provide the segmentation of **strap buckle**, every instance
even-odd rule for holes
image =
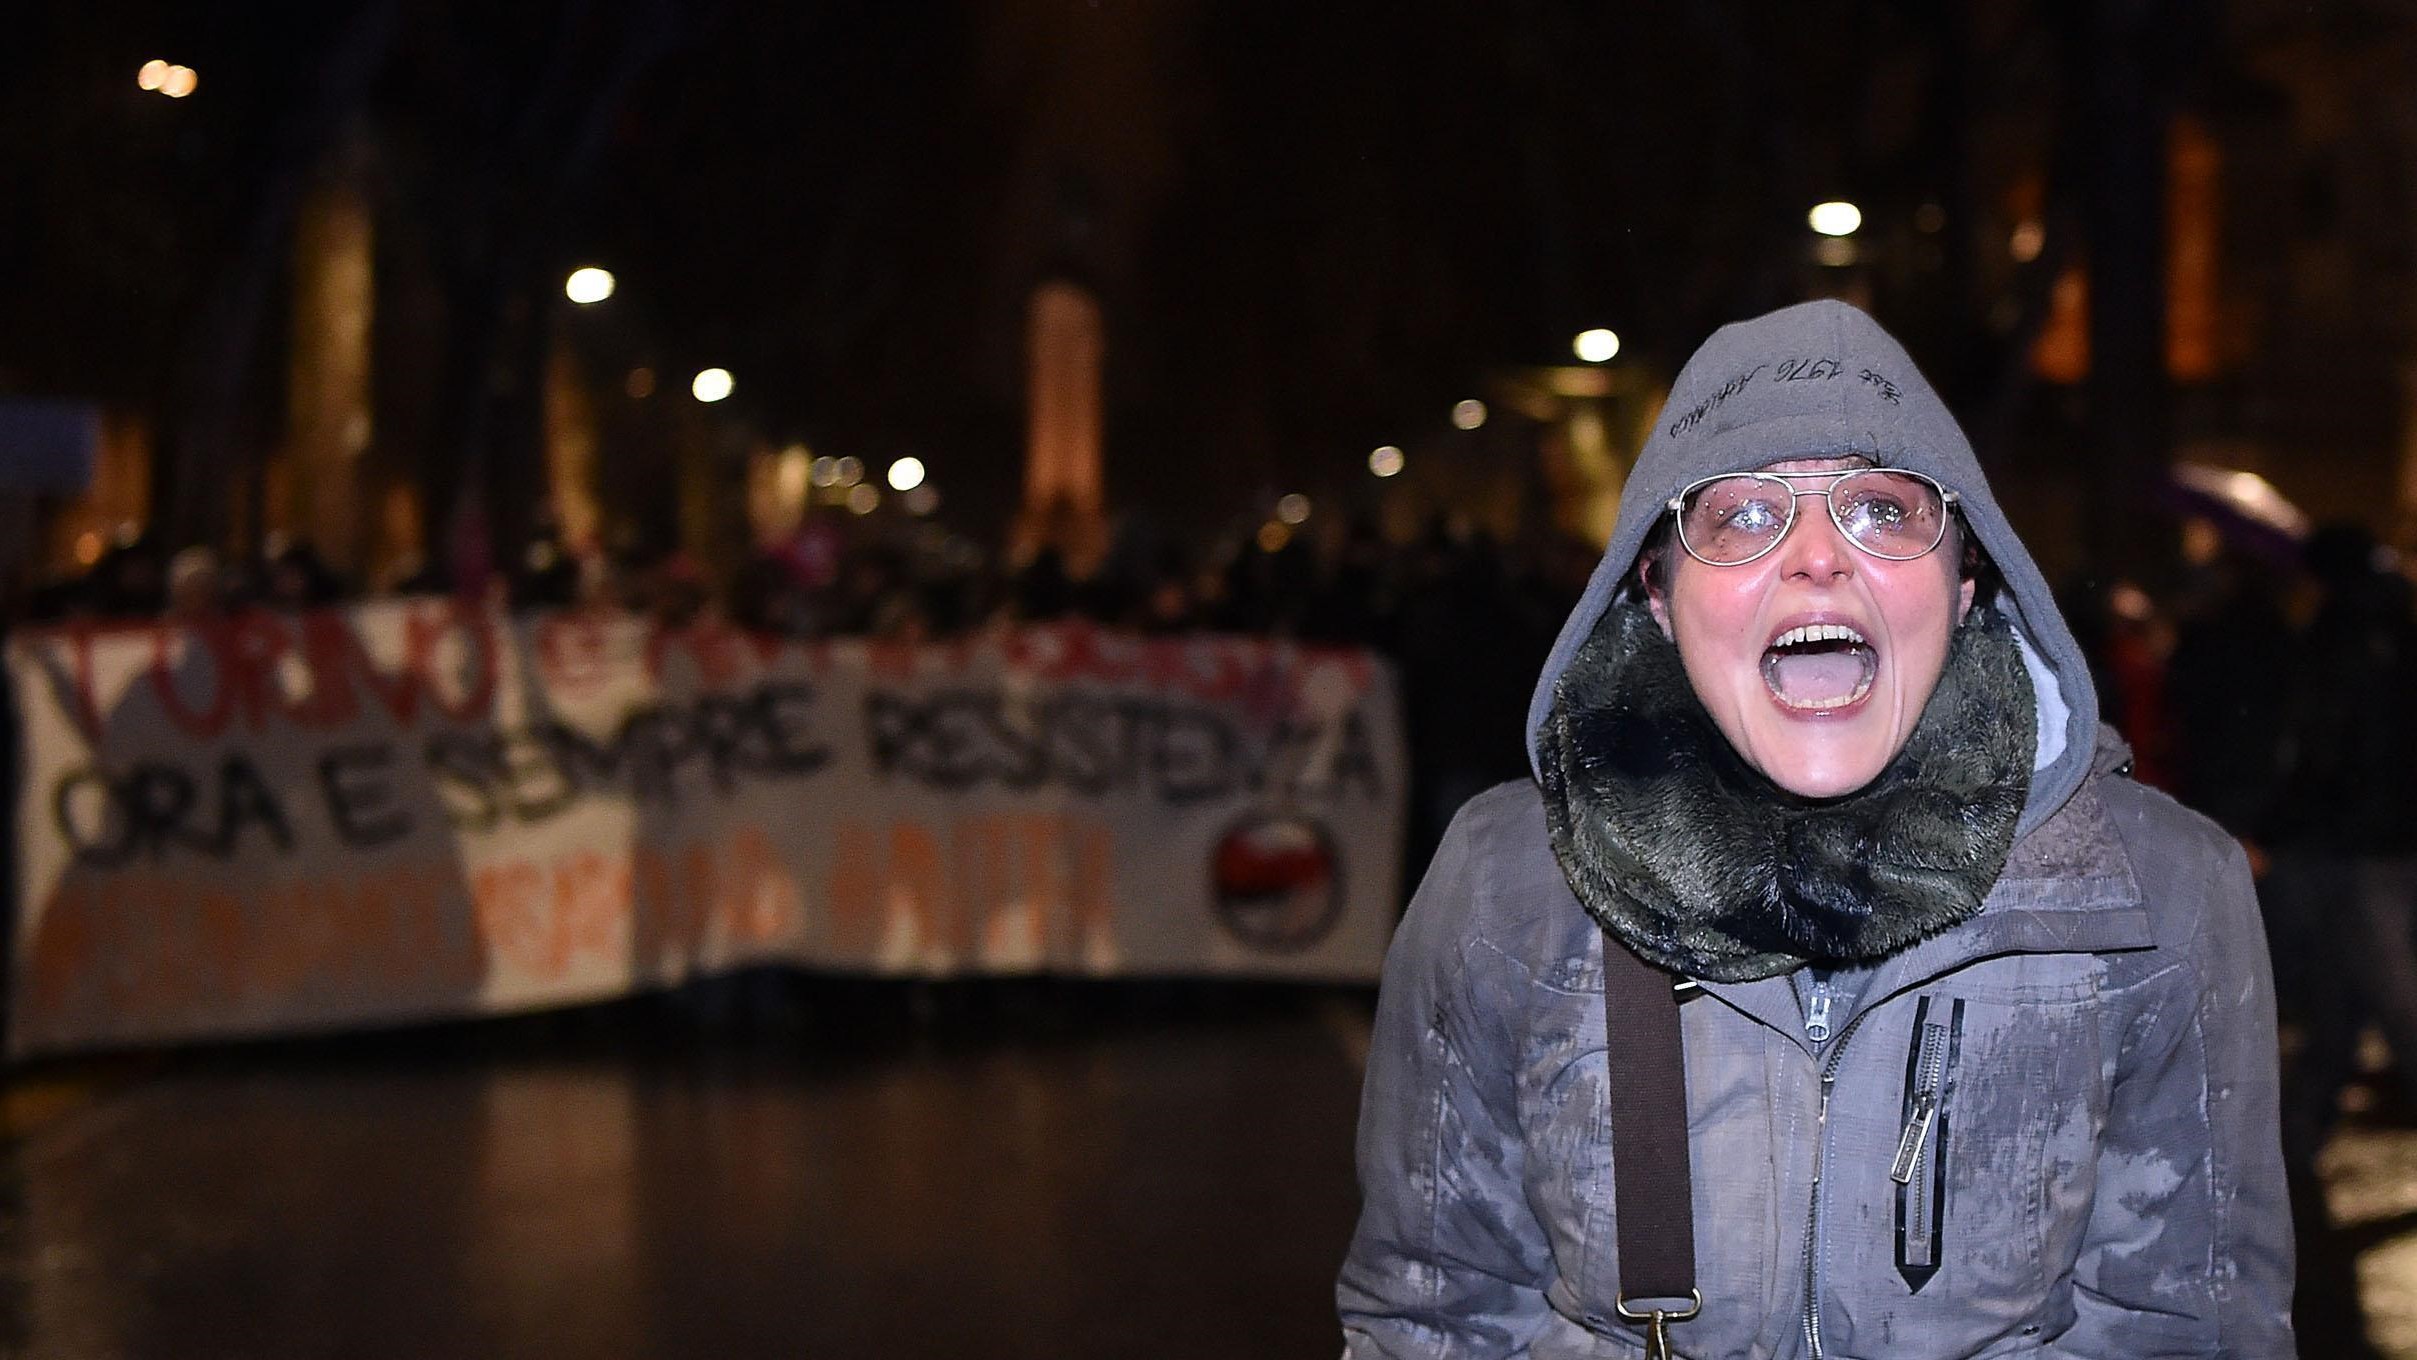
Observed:
[[[1672,1360],[1673,1355],[1667,1335],[1667,1324],[1695,1319],[1703,1309],[1700,1290],[1690,1289],[1689,1293],[1690,1305],[1682,1311],[1659,1308],[1636,1310],[1628,1306],[1624,1295],[1615,1298],[1615,1310],[1622,1319],[1646,1324],[1646,1360]]]

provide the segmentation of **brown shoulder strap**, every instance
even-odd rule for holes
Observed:
[[[1611,1136],[1621,1313],[1640,1317],[1642,1300],[1676,1300],[1670,1319],[1690,1314],[1696,1283],[1684,1063],[1678,1003],[1671,975],[1645,963],[1624,946],[1606,935],[1603,946],[1607,1037],[1607,1100]]]

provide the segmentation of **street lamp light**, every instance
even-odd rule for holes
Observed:
[[[1605,363],[1616,356],[1620,347],[1620,340],[1616,333],[1606,328],[1593,328],[1581,332],[1573,342],[1574,353],[1582,360],[1589,363]]]
[[[1827,201],[1814,206],[1808,215],[1809,223],[1813,230],[1825,236],[1844,237],[1854,234],[1862,225],[1862,213],[1854,203],[1843,201]]]
[[[587,305],[598,303],[610,298],[616,289],[616,277],[609,271],[599,267],[587,266],[573,270],[566,280],[564,288],[566,297],[573,303]]]
[[[892,489],[901,493],[911,491],[920,486],[925,480],[926,470],[921,460],[911,455],[895,460],[888,469],[886,476],[887,483]]]
[[[718,402],[730,396],[735,385],[733,376],[726,368],[712,367],[698,372],[692,381],[691,390],[696,400],[707,404]]]
[[[192,94],[197,87],[197,74],[191,68],[155,58],[145,63],[138,71],[137,86],[146,91],[159,93],[167,97],[180,99]]]
[[[1379,446],[1369,454],[1368,463],[1370,473],[1379,478],[1390,478],[1399,474],[1405,466],[1406,458],[1403,450],[1395,445]]]

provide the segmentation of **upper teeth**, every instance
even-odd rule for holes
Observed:
[[[1773,641],[1772,646],[1781,647],[1805,643],[1835,641],[1863,644],[1867,641],[1859,632],[1848,625],[1817,623],[1798,626],[1784,632]]]

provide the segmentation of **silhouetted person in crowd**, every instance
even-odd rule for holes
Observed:
[[[1105,617],[1105,621],[1149,635],[1164,636],[1186,633],[1198,626],[1191,586],[1190,567],[1181,551],[1170,546],[1158,549],[1152,562],[1136,575],[1118,613]]]
[[[1020,622],[1046,622],[1065,618],[1073,609],[1074,585],[1066,566],[1063,554],[1053,546],[1041,548],[1017,575],[1014,591],[1015,610]]]
[[[1483,532],[1462,537],[1439,525],[1429,534],[1424,547],[1427,573],[1406,597],[1400,621],[1400,649],[1413,794],[1409,834],[1411,871],[1420,870],[1456,810],[1494,783],[1523,774],[1524,699],[1552,639],[1534,631],[1508,589],[1501,551]]]
[[[165,612],[172,620],[189,625],[209,623],[222,616],[225,605],[222,574],[216,552],[206,547],[195,546],[180,550],[171,561],[167,574]]]
[[[743,563],[733,583],[731,608],[732,620],[741,627],[752,631],[800,636],[809,630],[803,626],[808,616],[803,608],[803,592],[794,585],[793,574],[777,551],[758,548]]]
[[[166,565],[158,542],[147,534],[115,545],[102,558],[94,572],[88,607],[104,617],[146,617],[159,615],[166,603]]]
[[[278,610],[297,611],[323,608],[339,603],[346,594],[343,583],[309,544],[295,541],[271,555],[265,575],[265,604]]]
[[[1395,622],[1390,587],[1391,552],[1373,520],[1363,516],[1353,519],[1304,621],[1304,634],[1316,641],[1392,649]]]
[[[2057,601],[2084,653],[2103,717],[2133,747],[2135,779],[2170,791],[2175,781],[2171,760],[2172,730],[2165,690],[2172,629],[2148,594],[2130,580],[2102,578],[2084,573],[2057,592]]]
[[[1247,543],[1238,548],[1221,574],[1221,589],[1215,596],[1212,626],[1221,632],[1258,633],[1271,629],[1275,615],[1273,574],[1271,555]]]
[[[1112,627],[1132,626],[1138,622],[1159,555],[1159,536],[1154,525],[1141,516],[1129,513],[1117,517],[1107,551],[1093,573],[1072,592],[1079,612],[1092,621]]]
[[[2251,838],[2276,796],[2284,735],[2272,714],[2275,697],[2289,689],[2293,633],[2283,605],[2284,573],[2238,550],[2226,550],[2204,565],[2179,608],[2172,651],[2165,669],[2164,697],[2174,739],[2171,756],[2172,792],[2190,807],[2211,817],[2237,837]]]
[[[576,602],[580,588],[579,561],[569,552],[556,527],[550,522],[541,523],[519,554],[511,574],[510,587],[512,602],[516,608],[549,609],[567,608]]]
[[[2290,657],[2292,677],[2281,713],[2282,784],[2264,825],[2273,861],[2262,888],[2282,1014],[2298,1018],[2305,1040],[2285,1077],[2282,1132],[2305,1257],[2298,1312],[2310,1342],[2337,1334],[2340,1348],[2364,1347],[2349,1249],[2332,1241],[2315,1161],[2339,1118],[2341,1092],[2357,1075],[2359,1033],[2370,1019],[2379,1024],[2398,1064],[2404,1091],[2417,1073],[2417,785],[2417,722],[2407,704],[2417,677],[2417,623],[2412,617],[2410,586],[2361,527],[2333,524],[2312,535],[2304,557],[2322,600]]]
[[[696,558],[684,551],[674,551],[661,556],[649,574],[651,591],[649,606],[657,626],[666,629],[681,629],[697,625],[712,612],[713,596],[703,566]]]

